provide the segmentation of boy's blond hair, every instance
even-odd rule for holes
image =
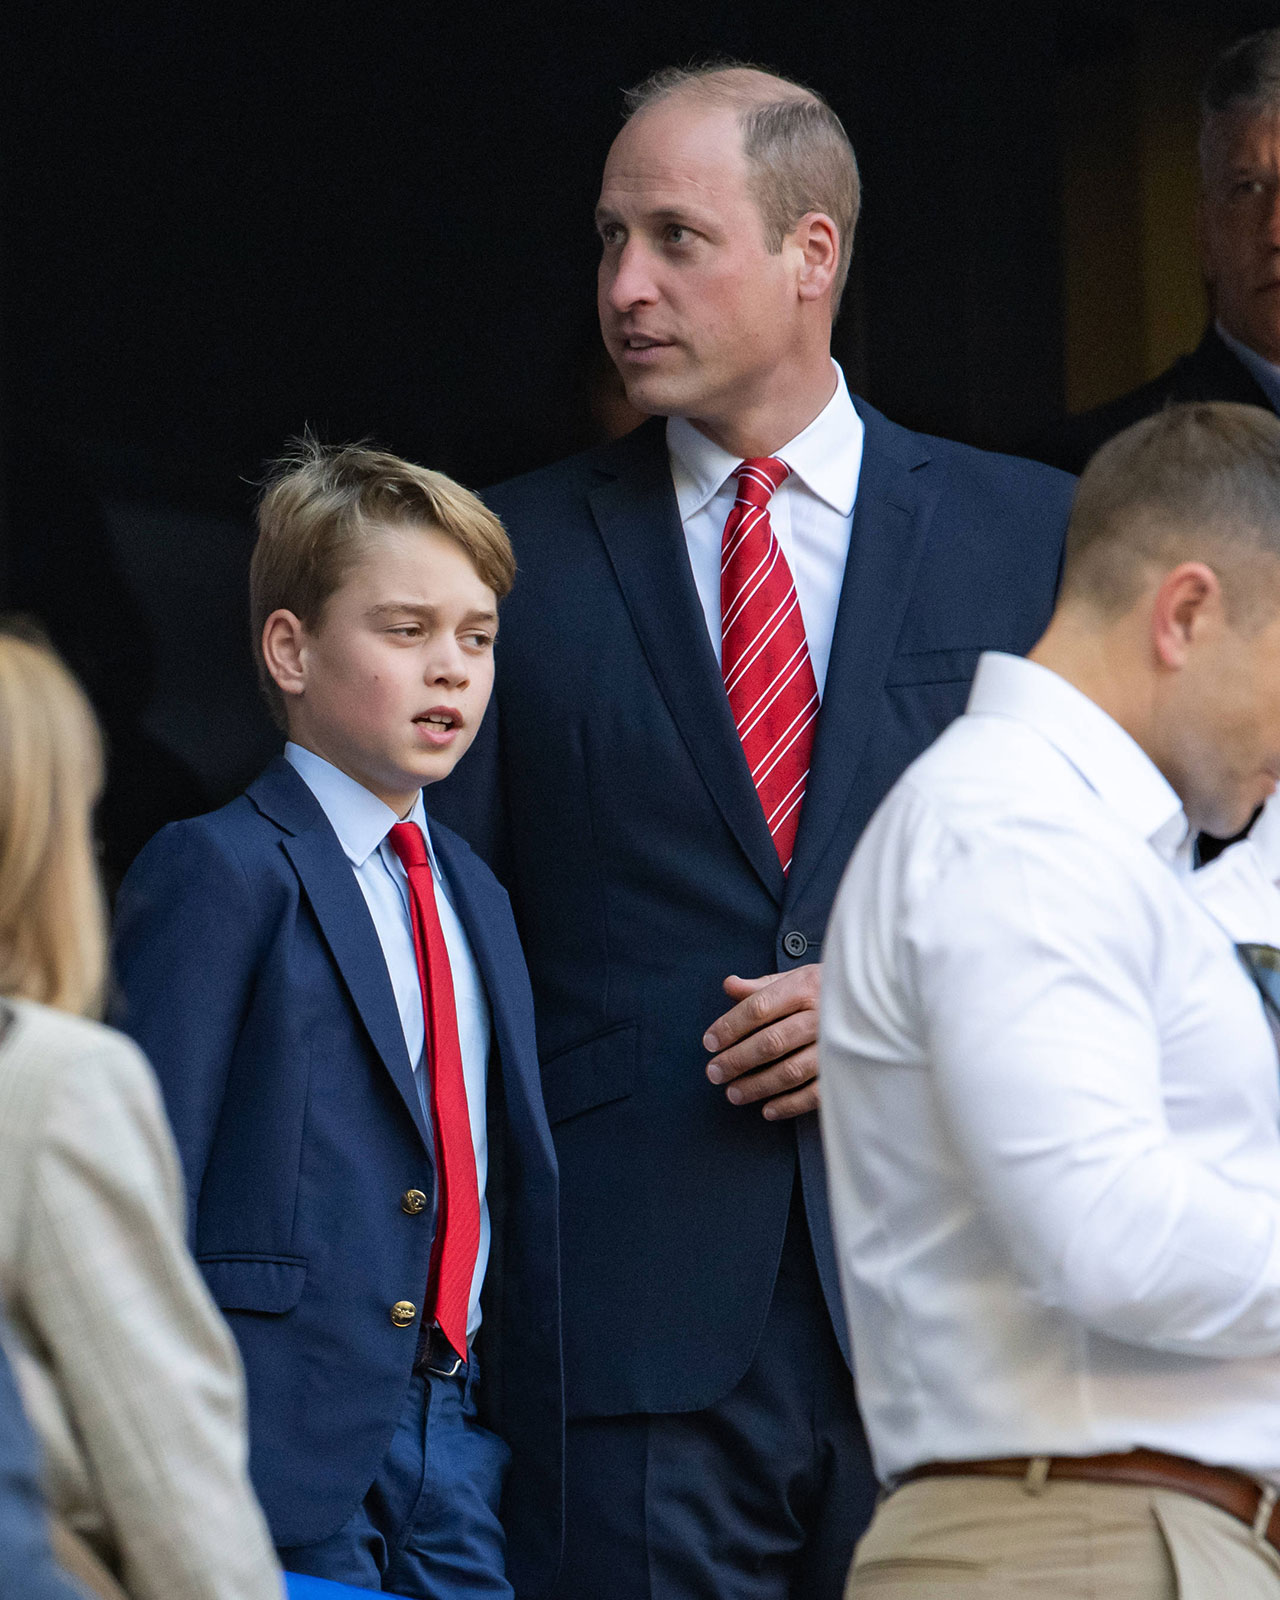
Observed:
[[[261,686],[277,722],[285,727],[285,700],[266,668],[262,652],[262,629],[271,612],[287,608],[311,631],[318,626],[326,604],[358,560],[374,530],[390,527],[424,527],[455,541],[468,555],[480,578],[500,599],[510,591],[516,571],[510,540],[498,519],[476,496],[446,476],[362,443],[323,447],[309,433],[292,442],[288,453],[272,466],[257,508],[258,537],[250,567],[250,605],[255,654]]]

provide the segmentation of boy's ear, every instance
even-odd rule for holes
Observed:
[[[306,668],[303,648],[305,629],[299,618],[289,610],[281,608],[271,613],[264,623],[261,643],[262,655],[268,672],[282,694],[296,696],[304,692],[306,680]]]

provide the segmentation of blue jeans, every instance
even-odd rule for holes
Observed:
[[[505,1443],[476,1420],[476,1364],[473,1357],[468,1373],[451,1378],[421,1373],[412,1379],[390,1448],[361,1505],[338,1531],[318,1543],[278,1551],[286,1570],[422,1600],[510,1600],[514,1593],[505,1576],[505,1538],[497,1513],[510,1453]]]

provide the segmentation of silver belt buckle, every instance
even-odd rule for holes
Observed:
[[[429,1345],[428,1359],[423,1363],[424,1369],[433,1375],[449,1378],[458,1375],[466,1364],[464,1358],[458,1355],[445,1338],[438,1324],[433,1324],[429,1336],[432,1343],[438,1338],[444,1346],[447,1360],[451,1357],[451,1364],[437,1363],[432,1359]]]

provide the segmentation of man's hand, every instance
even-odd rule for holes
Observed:
[[[706,1073],[713,1083],[727,1083],[726,1097],[735,1105],[763,1101],[762,1116],[771,1120],[794,1117],[816,1109],[819,1103],[817,1038],[821,964],[808,964],[784,973],[746,979],[734,975],[724,979],[724,991],[736,1004],[713,1023],[704,1036],[704,1047],[714,1052]]]

